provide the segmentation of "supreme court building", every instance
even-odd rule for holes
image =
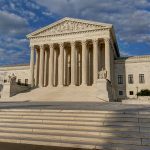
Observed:
[[[142,89],[150,89],[150,56],[121,57],[119,51],[113,25],[104,23],[71,18],[66,17],[60,20],[27,35],[30,42],[31,53],[30,60],[30,67],[24,72],[28,72],[29,85],[30,83],[32,87],[53,87],[76,86],[81,86],[85,88],[88,86],[93,86],[93,88],[97,87],[98,89],[99,95],[103,95],[106,92],[112,96],[108,96],[109,99],[119,99],[132,98],[136,97],[137,90],[139,91]]]
[[[107,70],[107,79],[113,83],[114,73],[113,68],[114,70],[113,61],[119,56],[119,52],[113,27],[111,24],[100,23],[96,22],[82,20],[69,18],[64,18],[50,25],[36,31],[28,35],[27,36],[30,41],[31,53],[31,60],[30,64],[31,70],[31,85],[33,86],[35,85],[40,87],[47,86],[70,86],[68,85],[77,86],[81,85],[86,86],[91,86],[97,82],[98,76],[98,72],[102,70],[102,68]],[[34,69],[34,62],[36,62],[35,67],[35,72]],[[36,57],[34,57],[34,53],[36,53]]]
[[[36,86],[40,87],[49,86],[51,87],[74,86],[93,86],[96,84],[99,78],[99,73],[103,70],[107,70],[107,75],[105,80],[108,80],[111,86],[113,97],[124,97],[126,96],[131,97],[136,95],[134,84],[140,88],[149,88],[150,66],[150,56],[141,56],[125,58],[121,58],[120,55],[117,43],[114,29],[112,24],[101,23],[97,22],[90,21],[71,18],[64,18],[56,22],[38,30],[26,36],[30,40],[31,54],[30,67],[31,75],[31,86]],[[142,79],[144,83],[139,83],[138,76]],[[134,80],[132,84],[128,82],[130,76],[130,80]],[[142,69],[141,64],[143,67]]]

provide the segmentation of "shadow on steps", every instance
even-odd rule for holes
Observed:
[[[33,145],[27,144],[23,144],[9,143],[4,143],[0,142],[0,150],[81,150],[80,148],[68,148],[64,147],[66,148],[60,147],[46,146]],[[86,150],[87,149],[82,149],[82,150]]]

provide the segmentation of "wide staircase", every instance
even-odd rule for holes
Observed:
[[[49,146],[67,147],[89,149],[117,150],[150,150],[150,112],[146,111],[102,111],[80,110],[61,110],[57,109],[52,110],[48,109],[30,109],[20,108],[18,109],[0,109],[0,142],[19,143],[38,145]]]
[[[18,94],[15,96],[14,96],[6,100],[16,100],[14,101],[20,100],[18,101],[22,100],[39,101],[73,101],[80,101],[85,102],[89,101],[94,102],[94,101],[98,102],[103,101],[96,97],[97,93],[96,93],[97,91],[95,86],[67,86],[65,87],[56,87],[48,88],[50,87],[37,88],[27,92]]]

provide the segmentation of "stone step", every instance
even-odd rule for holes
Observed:
[[[84,113],[93,114],[91,113],[96,114],[94,113],[99,114],[139,114],[139,112],[133,111],[106,111],[102,110],[104,111],[100,110],[68,110],[52,109],[33,109],[27,108],[29,109],[25,109],[21,108],[23,109],[9,109],[11,110],[7,109],[0,109],[0,112],[9,112],[7,113],[12,112],[10,113],[15,112],[30,112],[28,113],[33,112],[37,112],[35,113],[40,112],[38,113],[45,112],[49,112],[47,113],[51,112],[50,113],[54,112],[57,113],[55,112],[61,113],[59,112],[64,113]],[[145,111],[142,113],[146,114],[149,112],[145,112]],[[32,103],[29,105],[32,106]],[[34,106],[34,103],[33,104]]]
[[[143,123],[131,122],[123,122],[122,120],[122,122],[118,120],[116,121],[108,121],[110,120],[101,121],[97,122],[99,121],[84,121],[72,120],[74,121],[70,120],[69,121],[67,120],[38,120],[19,118],[17,118],[13,119],[15,118],[7,119],[3,118],[3,120],[1,117],[1,122],[12,123],[29,123],[34,124],[38,123],[45,124],[57,124],[64,125],[62,124],[71,125],[76,125],[91,126],[119,126],[123,127],[127,126],[140,127],[138,126],[145,127],[150,127],[150,123],[145,123],[141,122]]]
[[[47,134],[56,135],[63,135],[77,137],[92,137],[96,138],[107,137],[114,137],[131,138],[145,138],[150,139],[150,133],[132,132],[124,132],[118,131],[116,132],[112,130],[108,131],[106,130],[96,131],[92,131],[84,130],[86,131],[80,130],[74,130],[56,129],[35,128],[31,128],[21,127],[22,128],[16,127],[10,127],[2,126],[4,127],[0,127],[0,132],[15,133],[24,133],[33,134],[31,133],[40,134],[44,134],[49,135]]]
[[[83,142],[78,144],[74,142],[70,143],[72,142],[67,143],[65,142],[46,141],[42,141],[30,140],[26,139],[18,140],[13,138],[7,137],[0,137],[0,142],[16,143],[23,144],[41,145],[48,146],[54,146],[68,148],[66,147],[72,148],[79,149],[77,148],[84,149],[93,149],[110,150],[149,150],[149,146],[139,146],[135,145],[121,144],[108,143],[106,142],[102,144],[100,142],[100,144],[98,143],[94,145],[87,143],[83,143]]]
[[[135,114],[113,114],[109,113],[111,114],[107,113],[106,114],[104,113],[100,114],[94,113],[96,114],[88,113],[83,113],[77,112],[79,113],[67,112],[69,113],[63,112],[52,112],[48,113],[38,112],[39,113],[33,112],[35,113],[31,112],[0,112],[0,116],[3,115],[17,115],[22,116],[20,115],[25,116],[25,115],[32,116],[45,116],[43,115],[48,116],[60,116],[61,118],[61,116],[65,117],[63,116],[70,117],[68,116],[77,117],[89,117],[87,118],[91,117],[94,118],[92,117],[96,118],[103,117],[107,117],[122,118],[122,117],[129,118],[139,118],[139,116]]]
[[[20,143],[41,145],[52,146],[71,147],[78,148],[97,149],[118,150],[150,150],[150,116],[148,111],[143,112],[111,111],[100,111],[78,110],[55,110],[33,109],[0,109],[0,142]]]
[[[140,130],[140,128],[138,127],[128,126],[121,128],[123,127],[117,126],[94,126],[78,125],[74,125],[58,124],[49,124],[35,123],[37,124],[29,123],[24,123],[20,122],[18,123],[14,122],[12,123],[4,122],[0,122],[0,127],[6,126],[4,127],[9,127],[16,128],[14,127],[23,128],[40,129],[44,129],[42,128],[49,130],[64,130],[62,129],[66,130],[79,131],[77,130],[82,131],[80,130],[85,131],[91,131],[89,132],[95,131],[100,132],[104,130],[107,131],[122,131],[135,132],[139,132]],[[142,128],[143,131],[141,132],[150,132],[150,128]]]
[[[125,122],[137,122],[135,123],[142,122],[150,122],[150,119],[141,119],[135,118],[119,117],[120,118],[116,117],[102,117],[104,116],[100,117],[88,117],[72,116],[67,116],[69,117],[65,116],[64,118],[64,116],[42,115],[23,115],[17,114],[19,115],[15,115],[9,114],[11,115],[6,114],[6,115],[4,114],[2,115],[0,115],[0,119],[26,119],[41,120],[60,120],[64,121],[62,120],[75,121],[89,121],[98,122],[98,121],[102,122],[106,121],[111,122],[109,121],[116,122],[114,121]]]
[[[85,144],[85,143],[89,143],[90,145],[103,144],[108,143],[112,143],[116,144],[118,143],[122,144],[135,145],[141,145],[141,139],[139,138],[128,138],[112,137],[103,137],[103,136],[100,138],[84,137],[77,137],[58,135],[59,136],[53,135],[37,134],[31,133],[33,134],[21,133],[10,133],[12,132],[6,133],[7,132],[3,133],[1,131],[0,136],[1,137],[8,137],[19,140],[28,139],[26,140],[47,141],[68,142],[68,143],[70,142],[81,143],[81,142]],[[144,142],[144,138],[143,141],[142,145],[150,145],[149,143]]]

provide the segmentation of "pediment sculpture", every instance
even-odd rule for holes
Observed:
[[[34,32],[28,35],[29,36],[38,36],[53,35],[65,33],[69,33],[73,32],[84,31],[91,30],[100,29],[110,26],[103,23],[99,24],[97,24],[89,21],[87,22],[81,20],[73,19],[63,19],[59,21],[54,24],[48,26]]]

